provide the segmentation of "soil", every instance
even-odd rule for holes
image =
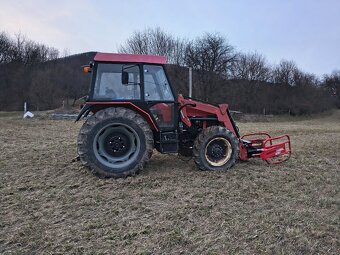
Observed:
[[[24,119],[20,116],[0,113],[0,254],[239,254],[339,254],[340,157],[340,111],[332,115],[297,121],[279,121],[238,123],[242,132],[268,131],[274,135],[287,133],[291,136],[293,153],[289,162],[275,166],[269,166],[263,161],[255,159],[240,163],[228,171],[207,172],[199,171],[192,160],[185,162],[175,155],[163,155],[155,153],[146,168],[137,176],[124,179],[100,179],[94,176],[77,161],[73,160],[76,156],[76,144],[77,134],[82,124],[66,120],[34,119]]]

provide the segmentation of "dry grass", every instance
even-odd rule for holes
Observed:
[[[340,111],[330,116],[293,122],[265,123],[240,123],[240,129],[245,132],[267,130],[275,134],[289,133],[292,139],[293,153],[292,159],[284,165],[271,167],[258,160],[241,163],[228,172],[200,172],[192,161],[184,162],[173,155],[155,154],[146,169],[138,177],[116,180],[95,178],[77,162],[71,162],[76,155],[76,137],[81,124],[68,121],[36,120],[23,120],[18,117],[5,115],[0,118],[0,202],[0,254],[47,254],[51,253],[104,254],[254,254],[339,254],[339,219]]]

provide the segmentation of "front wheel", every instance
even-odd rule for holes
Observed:
[[[193,148],[194,160],[199,169],[204,170],[226,170],[234,166],[239,156],[239,146],[237,137],[229,130],[227,128],[219,126],[211,126],[202,131],[195,140]]]

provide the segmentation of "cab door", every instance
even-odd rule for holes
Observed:
[[[157,123],[161,131],[171,130],[175,130],[177,127],[176,110],[177,104],[176,106],[174,95],[168,80],[165,72],[163,66],[159,65],[143,65],[144,95],[144,101],[147,103],[149,110]]]

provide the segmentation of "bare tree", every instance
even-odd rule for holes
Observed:
[[[184,62],[184,56],[186,45],[186,41],[178,38],[176,39],[170,34],[163,31],[158,27],[154,29],[150,28],[143,31],[135,31],[131,37],[127,40],[125,44],[121,45],[119,52],[126,53],[139,54],[143,54],[158,55],[167,56],[169,63],[182,65]]]
[[[119,52],[124,53],[143,54],[149,54],[149,39],[146,33],[146,32],[135,31],[131,37],[126,41],[125,45],[121,45]]]
[[[323,82],[326,87],[327,88],[328,88],[331,93],[331,95],[335,97],[337,102],[336,103],[338,108],[340,108],[340,70],[335,70],[329,75],[324,75]]]
[[[198,38],[187,46],[186,55],[186,64],[192,67],[197,70],[209,72],[214,72],[220,74],[226,74],[235,58],[233,47],[227,42],[226,38],[218,34],[207,33],[203,36]]]
[[[26,37],[19,33],[13,39],[5,33],[3,31],[0,35],[0,63],[17,63],[27,65],[31,65],[55,59],[59,57],[59,52],[57,49],[49,47],[43,44],[37,43],[31,40],[28,40]]]
[[[301,70],[297,69],[294,71],[293,78],[294,82],[293,82],[295,86],[301,86],[299,87],[308,86],[317,86],[320,84],[320,80],[313,74],[302,72]]]
[[[227,42],[226,38],[218,34],[213,34],[207,33],[204,35],[189,43],[186,49],[185,64],[194,68],[193,69],[198,71],[199,77],[199,84],[196,84],[196,93],[198,92],[202,99],[208,100],[214,87],[217,85],[217,79],[227,78],[233,62],[235,58],[233,47]],[[199,90],[197,92],[197,86]]]
[[[5,64],[10,62],[10,51],[12,46],[12,42],[8,35],[4,32],[1,32],[0,35],[0,64]]]
[[[149,29],[147,33],[149,41],[149,50],[151,54],[159,55],[170,56],[171,53],[174,47],[174,40],[172,36],[164,32],[158,27],[154,29]]]
[[[294,73],[296,72],[297,68],[297,67],[294,61],[282,60],[281,61],[278,66],[275,67],[272,72],[271,79],[272,77],[272,82],[278,84],[282,84],[294,86]]]
[[[178,38],[173,41],[173,46],[171,51],[169,55],[168,56],[168,62],[171,64],[175,64],[181,66],[185,66],[185,58],[186,50],[188,43],[189,42],[185,39],[182,39]]]
[[[232,77],[236,79],[240,79],[250,81],[268,81],[270,73],[270,68],[266,61],[265,57],[255,52],[256,53],[247,53],[249,54],[238,53],[234,62],[231,69]]]

